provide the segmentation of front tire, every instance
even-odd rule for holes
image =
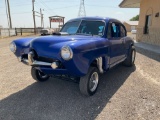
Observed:
[[[135,61],[136,51],[134,46],[131,46],[130,50],[129,51],[128,55],[126,59],[123,63],[124,65],[128,67],[132,67],[133,66]]]
[[[31,72],[32,78],[38,82],[43,82],[48,80],[49,78],[50,77],[39,70],[35,69],[33,66],[31,69]]]
[[[95,67],[90,67],[90,68],[87,74],[84,76],[80,78],[79,88],[81,93],[86,96],[90,96],[96,93],[98,87],[99,81],[99,70]]]

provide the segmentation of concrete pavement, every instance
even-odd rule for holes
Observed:
[[[22,64],[18,62],[16,57],[10,51],[8,45],[13,38],[8,38],[5,40],[1,40],[0,43],[0,109],[0,120],[29,120],[27,119],[36,120],[94,120],[92,119],[102,120],[159,120],[160,116],[160,72],[160,64],[159,62],[141,54],[137,53],[135,65],[134,67],[130,68],[120,65],[105,74],[101,75],[101,79],[99,87],[97,92],[94,96],[90,97],[85,97],[80,94],[79,89],[77,84],[70,82],[52,78],[48,81],[43,83],[38,83],[33,80],[30,74],[30,67]]]
[[[140,53],[147,56],[160,62],[160,46],[153,45],[141,42],[135,42],[136,50]]]

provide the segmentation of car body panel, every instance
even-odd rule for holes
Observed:
[[[35,67],[40,70],[46,74],[66,74],[80,77],[86,75],[90,66],[97,58],[102,57],[103,70],[105,71],[122,62],[126,59],[130,46],[134,43],[132,39],[128,37],[116,38],[107,38],[108,23],[112,22],[116,22],[121,23],[117,20],[109,18],[95,17],[82,17],[84,18],[79,18],[73,19],[67,22],[70,22],[78,20],[93,20],[104,21],[105,23],[105,27],[104,34],[101,36],[87,35],[71,35],[61,36],[57,35],[51,36],[46,36],[34,38],[23,38],[18,40],[14,40],[15,44],[17,45],[17,49],[15,53],[16,56],[19,57],[28,54],[30,50],[35,50],[38,57],[48,58],[52,60],[59,61],[62,65],[63,63],[63,70],[62,68],[52,69],[51,67],[39,66]],[[72,49],[73,53],[73,57],[72,59],[67,61],[62,58],[60,53],[63,46],[68,46]]]

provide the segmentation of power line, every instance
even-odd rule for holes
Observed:
[[[17,5],[11,6],[11,8],[13,7],[22,6],[31,5],[33,4],[19,4]],[[4,7],[0,7],[1,8],[6,8]]]
[[[46,12],[50,15],[51,14],[52,15],[53,14],[50,10],[49,12],[50,8],[42,1],[41,0],[37,1],[39,2],[46,8]],[[48,9],[49,9],[49,10],[48,11]]]
[[[59,9],[70,8],[80,6],[78,5],[72,5],[74,6],[69,6],[57,8],[54,8],[55,11],[55,9]],[[51,8],[51,10],[52,10],[52,9]]]
[[[12,15],[15,14],[20,14],[29,13],[33,13],[31,12],[23,12],[19,13],[12,13]],[[0,14],[1,15],[7,15],[5,14]]]
[[[98,5],[94,5],[84,4],[87,6],[91,6],[96,7],[94,6],[99,7],[112,8],[118,8],[120,7],[112,6],[104,6]]]
[[[93,6],[100,7],[113,8],[118,8],[120,7],[110,6],[105,6],[97,5],[93,5],[86,4],[84,5],[89,6],[93,7],[91,6],[95,7]],[[74,6],[69,6],[57,8],[53,8],[55,9],[54,10],[58,9],[70,8],[80,6],[78,5],[72,5]],[[25,11],[27,12],[14,13],[12,13],[12,15],[15,14],[19,14],[32,13],[32,12]],[[36,4],[38,3],[35,3],[35,7],[38,9],[39,9],[37,5]],[[7,15],[5,14],[0,14],[1,15]],[[54,9],[51,9],[49,10],[53,10]],[[48,14],[50,14],[49,12]],[[19,4],[19,6],[20,6],[20,5]],[[13,6],[12,5],[12,7],[13,7]],[[4,6],[4,8],[5,8],[5,7]],[[47,11],[46,10],[46,12],[47,12]]]

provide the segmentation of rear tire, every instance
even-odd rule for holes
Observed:
[[[124,65],[128,67],[132,67],[133,66],[135,61],[136,51],[134,46],[131,46],[130,50],[129,51],[128,55],[126,59],[123,63]]]
[[[90,96],[96,93],[98,87],[99,81],[99,70],[95,67],[90,67],[88,73],[84,76],[80,78],[79,87],[81,93],[86,96]]]
[[[39,70],[35,69],[33,66],[31,69],[31,72],[32,78],[38,82],[43,82],[48,80],[49,78],[50,77]]]

